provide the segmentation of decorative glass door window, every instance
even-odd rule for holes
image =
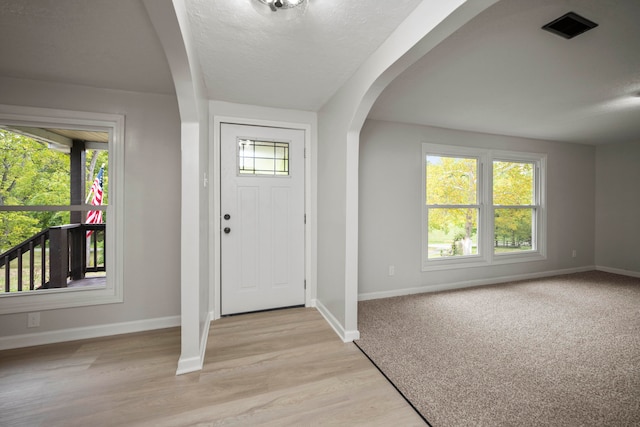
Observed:
[[[240,175],[257,175],[280,176],[289,176],[289,143],[283,142],[264,141],[245,139],[238,139],[238,171]]]

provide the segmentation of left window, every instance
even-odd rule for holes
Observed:
[[[122,302],[122,239],[121,234],[122,202],[122,145],[124,141],[124,116],[0,105],[0,237],[0,314]]]

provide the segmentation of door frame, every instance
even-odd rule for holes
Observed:
[[[305,246],[304,265],[306,286],[305,293],[305,307],[316,307],[315,256],[315,246],[316,224],[312,201],[315,193],[312,184],[312,125],[308,123],[289,122],[232,116],[213,115],[212,128],[213,142],[210,146],[209,159],[209,174],[213,182],[209,191],[209,230],[211,243],[210,248],[210,276],[213,280],[210,287],[210,306],[213,311],[211,318],[215,320],[221,318],[221,251],[222,247],[221,232],[221,162],[221,127],[223,123],[292,129],[304,131],[304,170],[304,209],[306,217],[306,225],[304,233]]]

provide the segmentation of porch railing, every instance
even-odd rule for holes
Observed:
[[[106,224],[70,224],[46,229],[0,255],[0,269],[4,268],[4,284],[3,289],[4,293],[32,290],[66,287],[69,281],[84,279],[86,272],[99,272],[106,271]],[[28,276],[25,284],[25,269],[28,269]],[[89,230],[93,232],[88,239],[86,235]],[[28,267],[23,259],[28,255]]]

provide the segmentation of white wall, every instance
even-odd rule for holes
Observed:
[[[180,206],[176,202],[180,200],[180,126],[176,98],[172,96],[99,89],[4,78],[0,78],[0,103],[5,104],[125,115],[124,170],[124,303],[45,311],[41,312],[41,327],[26,329],[27,314],[0,315],[0,337],[110,325],[123,322],[137,322],[170,317],[177,326],[180,309]]]
[[[181,196],[180,200],[181,216],[181,295],[181,353],[176,373],[180,374],[202,369],[211,317],[210,296],[210,275],[212,271],[209,267],[209,210],[208,189],[206,185],[208,168],[209,125],[208,101],[198,58],[196,54],[189,24],[185,2],[178,0],[143,0],[147,11],[165,52],[176,91],[181,124]]]
[[[434,0],[424,0],[398,27],[388,39],[381,45],[319,111],[318,182],[318,307],[341,337],[347,342],[360,337],[357,328],[358,256],[358,155],[361,127],[374,101],[390,82],[439,43],[479,13],[492,5],[498,0],[460,0],[445,2]]]
[[[359,293],[361,297],[387,296],[418,288],[440,287],[463,282],[537,274],[548,272],[592,268],[594,264],[595,184],[595,148],[591,146],[490,135],[379,121],[368,120],[362,129],[360,151]],[[547,154],[547,190],[548,258],[542,261],[463,269],[421,272],[421,262],[422,142],[543,153]],[[395,276],[388,276],[388,265],[395,265]],[[578,255],[572,259],[572,249],[576,249]]]
[[[608,144],[597,146],[596,154],[596,263],[599,268],[618,270],[622,272],[633,272],[640,276],[640,142],[625,144]]]

